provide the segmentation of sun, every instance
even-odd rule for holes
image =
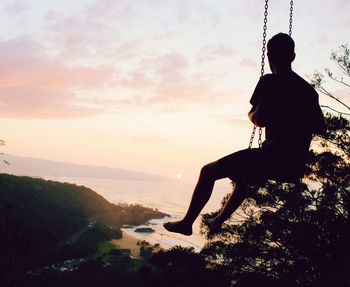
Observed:
[[[181,174],[177,174],[176,177],[179,181],[182,177],[182,175]]]

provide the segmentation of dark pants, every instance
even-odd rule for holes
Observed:
[[[262,148],[253,148],[251,149],[246,149],[233,153],[205,166],[204,169],[209,168],[215,179],[228,178],[235,182],[239,181],[243,179],[253,182],[262,182],[268,179],[272,179],[284,181],[294,181],[304,176],[305,161],[295,157],[292,153],[288,153],[284,150],[270,152],[269,150]]]
[[[243,178],[250,179],[265,178],[267,174],[267,158],[266,154],[263,150],[256,148],[252,148],[239,151],[226,156],[220,159],[214,163],[221,178],[227,177],[235,182]]]

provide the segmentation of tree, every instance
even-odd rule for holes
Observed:
[[[186,248],[178,246],[176,246],[167,251],[162,250],[152,255],[151,262],[155,269],[156,269],[153,275],[154,279],[152,286],[167,286],[171,287],[184,286],[182,287],[191,286],[201,286],[222,287],[227,286],[227,281],[223,274],[212,268],[210,268],[202,255],[195,252],[193,247]]]
[[[350,49],[347,43],[339,47],[338,51],[333,51],[331,54],[331,59],[335,64],[339,75],[337,75],[329,68],[325,69],[325,72],[329,79],[334,83],[338,83],[341,87],[350,88]],[[337,102],[341,105],[346,108],[347,111],[350,111],[350,107],[331,92],[325,85],[325,78],[323,73],[316,72],[311,80],[311,85],[324,95],[331,98]],[[350,115],[348,112],[340,112],[340,114]],[[327,106],[323,107],[328,108],[334,111],[331,107]],[[343,79],[345,75],[346,79]],[[339,111],[335,111],[335,112],[339,113]]]
[[[295,184],[289,184],[270,181],[263,187],[251,186],[249,191],[251,196],[245,201],[236,215],[224,227],[220,234],[213,234],[203,225],[202,230],[209,240],[201,253],[209,260],[228,269],[231,277],[231,285],[236,286],[350,286],[349,276],[350,266],[348,259],[350,255],[348,244],[350,240],[350,125],[345,112],[339,114],[326,114],[328,129],[327,135],[320,137],[315,137],[313,148],[310,152],[306,175],[302,182]],[[331,58],[337,65],[343,77],[337,76],[327,68],[326,73],[329,79],[346,87],[350,87],[344,79],[344,75],[350,78],[350,63],[349,58],[350,52],[347,45],[342,45],[338,51],[332,53]],[[350,107],[324,87],[324,76],[320,73],[316,73],[312,81],[313,86],[327,96],[339,102],[350,112]]]
[[[154,251],[154,246],[153,246],[148,242],[144,240],[142,241],[138,241],[137,244],[139,246],[140,250],[140,255],[144,260],[148,260],[151,256]]]

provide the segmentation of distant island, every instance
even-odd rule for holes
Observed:
[[[151,228],[147,227],[140,227],[142,228],[137,228],[136,227],[135,232],[142,233],[151,233],[155,232],[155,230]]]

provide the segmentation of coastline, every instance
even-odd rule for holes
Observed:
[[[166,250],[178,245],[184,247],[194,247],[196,252],[200,252],[203,247],[205,243],[205,239],[201,236],[200,231],[200,226],[201,218],[198,218],[195,222],[193,226],[193,232],[192,236],[185,236],[180,234],[167,232],[162,225],[167,222],[172,221],[180,220],[182,216],[181,214],[177,214],[170,217],[165,217],[161,219],[153,219],[149,221],[146,225],[135,226],[132,228],[122,228],[123,234],[127,234],[141,241],[145,241],[152,245],[159,244],[162,249]],[[150,233],[135,232],[136,229],[141,227],[150,227],[155,231]]]
[[[163,229],[163,224],[169,221],[173,221],[180,220],[185,214],[188,207],[188,203],[191,199],[192,192],[188,192],[193,187],[186,183],[177,181],[175,182],[141,182],[129,180],[112,180],[84,178],[54,177],[46,177],[44,178],[62,182],[69,182],[74,184],[87,186],[105,198],[111,203],[118,204],[140,204],[146,207],[155,208],[170,216],[158,219],[152,219],[147,223],[127,228],[122,228],[124,236],[127,234],[141,241],[145,240],[152,245],[159,244],[161,248],[168,249],[178,245],[185,247],[194,247],[197,252],[201,250],[206,242],[204,238],[200,233],[201,216],[198,217],[193,226],[193,235],[189,237],[180,234],[170,233]],[[201,213],[206,213],[218,210],[221,206],[220,202],[227,193],[228,181],[223,181],[215,184],[215,190],[210,201]],[[138,233],[134,230],[140,227],[150,227],[156,231],[152,233]]]

